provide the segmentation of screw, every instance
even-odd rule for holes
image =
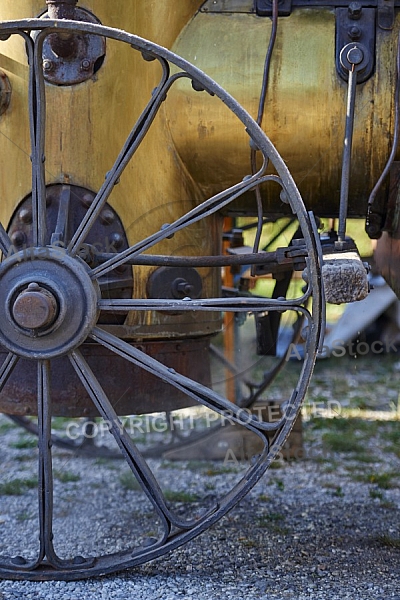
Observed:
[[[26,241],[26,236],[24,232],[17,230],[12,234],[10,239],[11,239],[12,244],[13,244],[18,247],[23,246],[23,245]]]
[[[26,208],[22,208],[19,212],[19,220],[26,224],[31,224],[32,222],[32,212],[30,209]]]
[[[113,233],[109,236],[109,240],[112,246],[114,246],[117,250],[121,248],[123,244],[124,240],[122,235],[118,233]]]
[[[348,31],[348,35],[350,39],[354,41],[359,40],[361,36],[361,32],[360,28],[356,26],[352,26]]]
[[[43,60],[43,70],[47,72],[49,72],[53,70],[54,68],[54,64],[51,60],[47,59]]]
[[[115,219],[115,216],[112,210],[108,209],[104,209],[101,213],[100,215],[100,219],[104,225],[109,225],[113,223]]]
[[[92,203],[94,199],[93,195],[88,193],[85,193],[81,198],[81,200],[82,204],[88,208],[89,208]]]
[[[356,2],[351,2],[348,8],[348,11],[350,19],[357,20],[361,17],[362,11],[362,7],[360,3]]]
[[[91,61],[87,59],[83,59],[81,63],[81,69],[84,71],[88,71],[90,69],[91,65]]]

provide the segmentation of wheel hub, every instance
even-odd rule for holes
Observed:
[[[80,259],[67,256],[63,250],[47,247],[21,251],[7,259],[0,267],[0,343],[12,352],[22,357],[46,359],[64,355],[81,344],[95,325],[99,313],[97,305],[100,294],[99,285],[90,279],[88,266]]]

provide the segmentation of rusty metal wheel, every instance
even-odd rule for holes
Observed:
[[[128,568],[159,557],[189,541],[225,515],[257,482],[271,463],[287,437],[301,406],[312,372],[321,331],[322,300],[320,282],[320,269],[315,228],[286,166],[267,137],[240,105],[209,77],[183,59],[155,44],[127,33],[91,23],[30,19],[0,24],[0,39],[5,40],[14,35],[22,36],[28,51],[32,173],[32,245],[28,259],[25,251],[10,252],[11,240],[4,227],[0,227],[0,242],[3,258],[0,268],[0,342],[8,353],[0,368],[0,391],[4,389],[17,363],[26,358],[36,366],[38,431],[38,470],[39,474],[38,523],[39,548],[36,556],[26,553],[23,546],[15,556],[4,554],[0,558],[0,577],[19,579],[80,579]],[[46,195],[44,154],[46,93],[42,59],[43,47],[49,35],[62,31],[89,34],[130,45],[147,60],[157,60],[161,66],[163,76],[104,182],[75,231],[67,239],[65,211],[60,208],[55,232],[46,232]],[[170,89],[184,78],[196,89],[215,96],[234,113],[248,133],[248,140],[258,149],[263,160],[258,171],[199,204],[168,225],[123,250],[113,253],[82,256],[79,251],[104,207],[115,185],[144,138]],[[164,311],[257,312],[292,311],[303,315],[308,326],[304,360],[294,387],[286,400],[281,418],[271,423],[248,413],[211,389],[176,371],[104,328],[99,320],[100,313],[125,314],[130,311]],[[102,376],[96,376],[80,350],[87,338],[169,385],[171,389],[187,396],[190,402],[221,416],[229,414],[230,420],[255,435],[261,445],[261,450],[230,490],[221,491],[204,510],[190,515],[184,514],[163,491],[152,462],[145,459],[138,446],[123,426],[103,387]],[[60,357],[67,357],[97,411],[110,426],[110,431],[157,522],[157,533],[144,538],[135,532],[126,548],[90,556],[81,551],[60,557],[53,525],[55,511],[51,425],[57,398],[52,395],[52,367]],[[220,298],[112,298],[102,293],[101,278],[120,266],[143,264],[171,267],[204,265],[216,268],[233,264],[277,264],[301,259],[309,271],[307,290],[296,299],[246,297]],[[281,186],[281,196],[298,219],[302,234],[301,241],[284,256],[273,253],[239,256],[173,257],[144,254],[166,238],[225,208],[238,197],[258,185]],[[66,251],[48,241],[54,233],[65,242]],[[275,172],[265,173],[268,163]],[[85,544],[83,539],[78,544],[79,550]],[[304,307],[309,298],[310,310]]]

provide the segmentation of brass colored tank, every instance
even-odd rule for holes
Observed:
[[[279,18],[277,36],[272,58],[263,128],[275,145],[287,164],[308,208],[321,216],[338,216],[341,168],[346,108],[347,83],[338,76],[335,65],[335,10],[331,8],[293,8],[291,15]],[[173,50],[186,58],[215,79],[241,103],[254,118],[257,114],[265,55],[271,30],[271,19],[250,14],[198,12],[181,33],[173,46]],[[375,73],[369,80],[357,86],[355,123],[349,204],[349,215],[365,217],[368,197],[388,158],[393,128],[393,105],[397,39],[400,26],[399,14],[391,32],[377,28]],[[226,186],[249,172],[249,156],[243,148],[238,153],[237,134],[229,114],[222,129],[213,126],[223,118],[222,107],[211,102],[200,105],[200,98],[193,93],[183,91],[174,94],[173,108],[168,114],[174,143],[190,174],[209,195],[222,180]],[[283,208],[277,197],[264,198],[265,214],[280,213]],[[236,205],[239,211],[254,212],[254,195],[250,194],[247,201]],[[198,131],[189,131],[187,125],[191,121],[198,122]]]
[[[47,158],[46,162],[47,184],[63,183],[80,186],[91,191],[98,191],[120,150],[131,128],[159,79],[160,70],[157,64],[153,68],[127,46],[109,41],[104,62],[95,77],[77,86],[46,86],[47,100]],[[170,222],[194,206],[202,197],[197,184],[186,170],[173,146],[165,120],[159,118],[152,127],[134,161],[128,168],[112,195],[111,204],[122,219],[129,242],[133,243],[156,231],[165,223]],[[8,175],[0,180],[0,221],[7,224],[21,201],[30,194],[32,188],[27,103],[27,84],[28,68],[23,40],[14,37],[0,45],[0,67],[8,76],[13,90],[10,107],[0,118],[0,161]],[[145,1],[132,3],[91,0],[79,6],[93,12],[102,23],[129,31],[169,47],[201,4],[201,0],[166,1],[152,11]],[[210,335],[220,328],[220,318],[211,314],[188,316],[139,313],[124,325],[124,337],[137,339]],[[204,221],[157,246],[156,252],[160,254],[203,255],[216,252],[220,244],[219,219],[208,222]],[[44,11],[43,2],[2,2],[0,8],[0,21],[36,17]],[[220,285],[216,271],[204,268],[200,270],[204,295],[218,295]],[[151,269],[137,266],[134,273],[135,297],[146,297],[146,288]]]

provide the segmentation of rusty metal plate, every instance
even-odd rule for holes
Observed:
[[[43,70],[45,79],[48,83],[65,86],[78,84],[92,78],[101,67],[105,58],[106,48],[105,38],[95,35],[76,33],[66,37],[56,34],[50,34],[45,38],[43,46]],[[74,19],[89,23],[102,24],[90,11],[75,8]],[[48,19],[50,15],[46,14],[41,18]]]
[[[96,344],[84,344],[81,348],[82,354],[94,372],[115,409],[119,415],[139,414],[174,410],[192,405],[193,401],[184,394],[142,369],[125,360],[116,354]],[[135,346],[168,367],[205,385],[210,386],[209,338],[144,342]],[[51,360],[51,375],[54,416],[71,417],[94,417],[99,416],[92,402],[80,383],[67,357]],[[9,379],[0,397],[0,412],[15,415],[37,415],[37,394],[36,390],[37,368],[35,361],[21,359]],[[0,352],[0,365],[5,360],[7,353],[4,349]]]

